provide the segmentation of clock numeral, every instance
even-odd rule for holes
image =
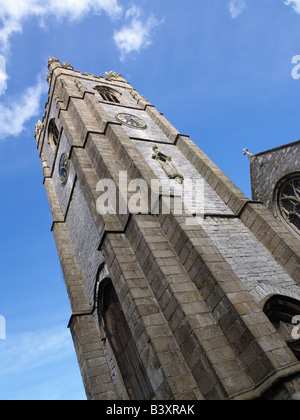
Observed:
[[[146,123],[141,119],[140,118],[130,114],[119,114],[115,116],[116,120],[129,127],[133,128],[146,129],[147,127]]]

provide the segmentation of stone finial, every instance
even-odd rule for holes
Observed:
[[[108,72],[105,72],[105,74],[106,80],[111,81],[117,81],[126,82],[126,81],[122,75],[122,74],[117,73],[112,71]]]
[[[63,62],[63,68],[68,70],[72,70],[73,71],[74,70],[73,66],[66,62]]]
[[[256,156],[248,151],[250,149],[246,148],[244,149],[243,150],[243,154],[248,156],[248,157],[251,162],[251,158],[255,157],[253,156]]]
[[[51,56],[50,55],[48,62],[48,67],[50,71],[51,72],[57,68],[62,66],[59,60]]]
[[[37,143],[38,143],[40,135],[44,127],[43,123],[39,120],[38,121],[35,127],[35,133],[34,135]]]

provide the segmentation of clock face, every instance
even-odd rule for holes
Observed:
[[[140,118],[130,114],[122,113],[115,116],[116,120],[127,126],[131,128],[141,129],[145,129],[147,128],[147,124]]]
[[[68,180],[69,170],[69,162],[68,155],[67,153],[63,153],[60,159],[59,168],[59,177],[62,184],[66,184],[67,180]]]

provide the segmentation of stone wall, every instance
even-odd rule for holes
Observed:
[[[140,359],[156,398],[161,400],[180,399],[250,399],[262,396],[280,380],[285,384],[292,375],[300,376],[300,366],[295,356],[263,312],[260,297],[264,291],[272,289],[276,293],[281,288],[298,297],[300,250],[299,242],[270,215],[263,205],[251,202],[188,137],[180,135],[162,115],[121,77],[110,75],[107,79],[79,73],[53,59],[49,64],[51,83],[43,126],[47,127],[50,116],[56,115],[61,128],[60,143],[45,172],[45,185],[53,215],[53,231],[72,308],[70,326],[88,399],[107,399],[128,398],[117,361],[102,325],[101,310],[101,283],[110,279],[117,295]],[[150,210],[144,214],[100,214],[97,210],[97,181],[107,177],[119,185],[121,171],[127,172],[128,182],[140,177],[150,188],[153,178],[166,185],[168,178],[151,154],[154,145],[171,158],[177,169],[186,177],[203,180],[206,206],[201,224],[187,208],[181,215],[175,211],[173,196],[169,213],[151,214]],[[126,104],[104,104],[94,87],[102,83],[119,90]],[[116,121],[115,114],[126,111],[138,115],[147,122],[147,129],[142,131],[129,128]],[[57,175],[60,154],[68,150],[71,168],[68,183],[62,187]],[[49,156],[46,129],[39,129],[36,138],[41,156]],[[293,399],[299,383],[296,379],[289,391],[276,393]]]
[[[250,161],[251,173],[252,195],[253,199],[259,201],[263,202],[266,207],[273,212],[273,196],[276,185],[278,181],[288,174],[300,171],[300,141],[298,141],[293,143],[270,150],[253,156]]]

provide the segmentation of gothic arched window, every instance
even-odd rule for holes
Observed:
[[[288,225],[291,228],[299,234],[300,234],[300,175],[298,172],[297,174],[291,175],[284,178],[279,182],[276,189],[277,203],[277,212],[280,216]]]
[[[118,298],[112,283],[111,279],[106,279],[101,282],[99,290],[99,314],[106,334],[111,346],[120,371],[130,400],[150,400],[153,396],[153,391],[140,357],[122,309]]]
[[[279,295],[274,295],[265,303],[264,308],[264,312],[267,316],[283,339],[296,356],[299,361],[300,359],[300,351],[299,326],[298,328],[300,317],[300,301],[296,299],[290,297]]]
[[[121,96],[121,93],[117,91],[106,86],[96,86],[95,89],[100,95],[103,101],[115,103],[119,104],[123,103]]]
[[[50,120],[48,128],[48,142],[53,152],[54,153],[55,153],[59,140],[59,131],[56,124],[55,119],[56,118],[54,118]]]

